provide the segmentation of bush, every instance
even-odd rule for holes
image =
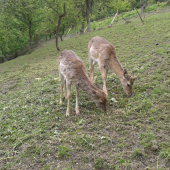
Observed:
[[[168,0],[166,5],[169,6],[170,6],[170,0]]]

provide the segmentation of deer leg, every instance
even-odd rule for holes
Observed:
[[[61,87],[60,85],[61,89],[60,100],[60,104],[62,104],[63,100],[62,102],[63,89],[64,83],[64,79],[63,75],[59,72],[59,74],[61,81]]]
[[[92,68],[92,84],[96,83],[95,82],[94,75],[94,67],[95,63],[93,63]]]
[[[69,110],[70,103],[71,93],[71,83],[70,83],[66,81],[67,95],[67,106],[66,117],[69,116],[69,112],[70,108]]]
[[[97,62],[93,61],[90,57],[90,80],[93,85],[95,83],[94,76],[94,67],[96,63]]]
[[[102,73],[103,85],[103,89],[106,95],[107,96],[108,96],[106,84],[107,75],[108,69],[107,71],[104,67],[100,67],[101,75]]]
[[[75,108],[77,116],[80,112],[79,111],[78,101],[79,93],[79,89],[80,88],[76,87],[76,110]]]
[[[66,80],[64,80],[64,84],[65,94],[65,99],[67,99],[67,91],[66,84]]]
[[[92,67],[93,61],[94,60],[90,59],[90,80],[92,83]]]

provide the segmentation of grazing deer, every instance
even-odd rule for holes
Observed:
[[[126,69],[123,69],[117,57],[116,51],[114,46],[108,42],[108,41],[101,37],[97,36],[94,36],[89,42],[88,46],[90,65],[90,80],[94,85],[94,67],[97,62],[98,62],[101,73],[103,81],[103,89],[107,96],[108,96],[106,85],[106,81],[108,70],[110,70],[115,73],[118,77],[122,85],[124,90],[128,96],[131,96],[132,94],[132,89],[134,81],[137,78],[131,76],[128,73]]]
[[[69,116],[69,109],[71,93],[71,85],[74,85],[76,88],[76,114],[79,114],[78,98],[79,92],[79,88],[86,92],[90,95],[96,104],[102,111],[106,112],[106,105],[107,99],[106,95],[103,90],[99,89],[92,84],[89,79],[87,75],[85,66],[81,60],[79,58],[73,51],[69,50],[65,50],[61,52],[58,58],[59,71],[59,75],[61,80],[61,87],[60,104],[62,104],[62,100],[63,88],[64,85],[65,89],[65,97],[68,101],[67,103],[67,107],[66,116]]]

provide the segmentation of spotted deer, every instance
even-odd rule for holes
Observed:
[[[88,46],[89,55],[90,67],[90,80],[93,84],[94,82],[94,66],[98,63],[101,73],[103,81],[103,89],[106,95],[108,96],[106,85],[106,82],[108,70],[110,70],[115,73],[118,77],[122,85],[125,92],[128,96],[131,96],[132,94],[132,88],[136,77],[132,77],[127,71],[127,70],[122,67],[117,57],[116,51],[114,46],[111,44],[105,39],[101,37],[97,36],[95,36],[89,41]]]
[[[76,114],[79,114],[78,98],[79,92],[79,88],[86,92],[87,92],[88,96],[89,94],[93,100],[96,104],[102,111],[106,112],[106,105],[107,99],[106,95],[103,90],[99,89],[93,85],[90,81],[86,72],[86,69],[84,64],[74,52],[70,50],[64,50],[59,54],[58,61],[59,74],[61,81],[61,87],[60,104],[62,104],[63,86],[65,89],[65,97],[67,100],[67,105],[66,116],[69,116],[69,109],[71,94],[71,85],[75,86],[76,88],[76,104],[75,111],[76,109]]]

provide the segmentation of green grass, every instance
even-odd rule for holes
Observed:
[[[95,105],[89,96],[84,92],[80,90],[79,97],[80,116],[76,116],[75,109],[75,88],[72,86],[72,94],[70,110],[70,117],[66,118],[65,115],[67,104],[66,100],[59,106],[60,92],[60,82],[58,73],[57,58],[60,52],[56,51],[54,40],[44,42],[30,54],[19,57],[6,63],[0,64],[0,163],[0,169],[41,169],[46,170],[50,169],[67,170],[79,169],[83,170],[92,169],[112,169],[116,170],[131,169],[144,169],[148,167],[152,169],[166,170],[170,170],[170,117],[169,113],[170,107],[169,100],[170,102],[170,55],[166,52],[170,51],[170,17],[168,8],[164,8],[146,14],[145,23],[142,25],[138,17],[131,18],[131,23],[125,25],[123,19],[113,24],[113,27],[95,31],[58,43],[61,50],[68,49],[73,50],[82,59],[86,66],[89,74],[89,66],[87,45],[91,38],[97,35],[105,38],[115,46],[118,57],[123,67],[127,69],[131,74],[137,76],[134,86],[134,94],[129,99],[125,94],[119,80],[116,75],[109,72],[107,81],[108,93],[107,114],[103,114]],[[95,71],[96,82],[102,84],[101,74],[97,65]]]

